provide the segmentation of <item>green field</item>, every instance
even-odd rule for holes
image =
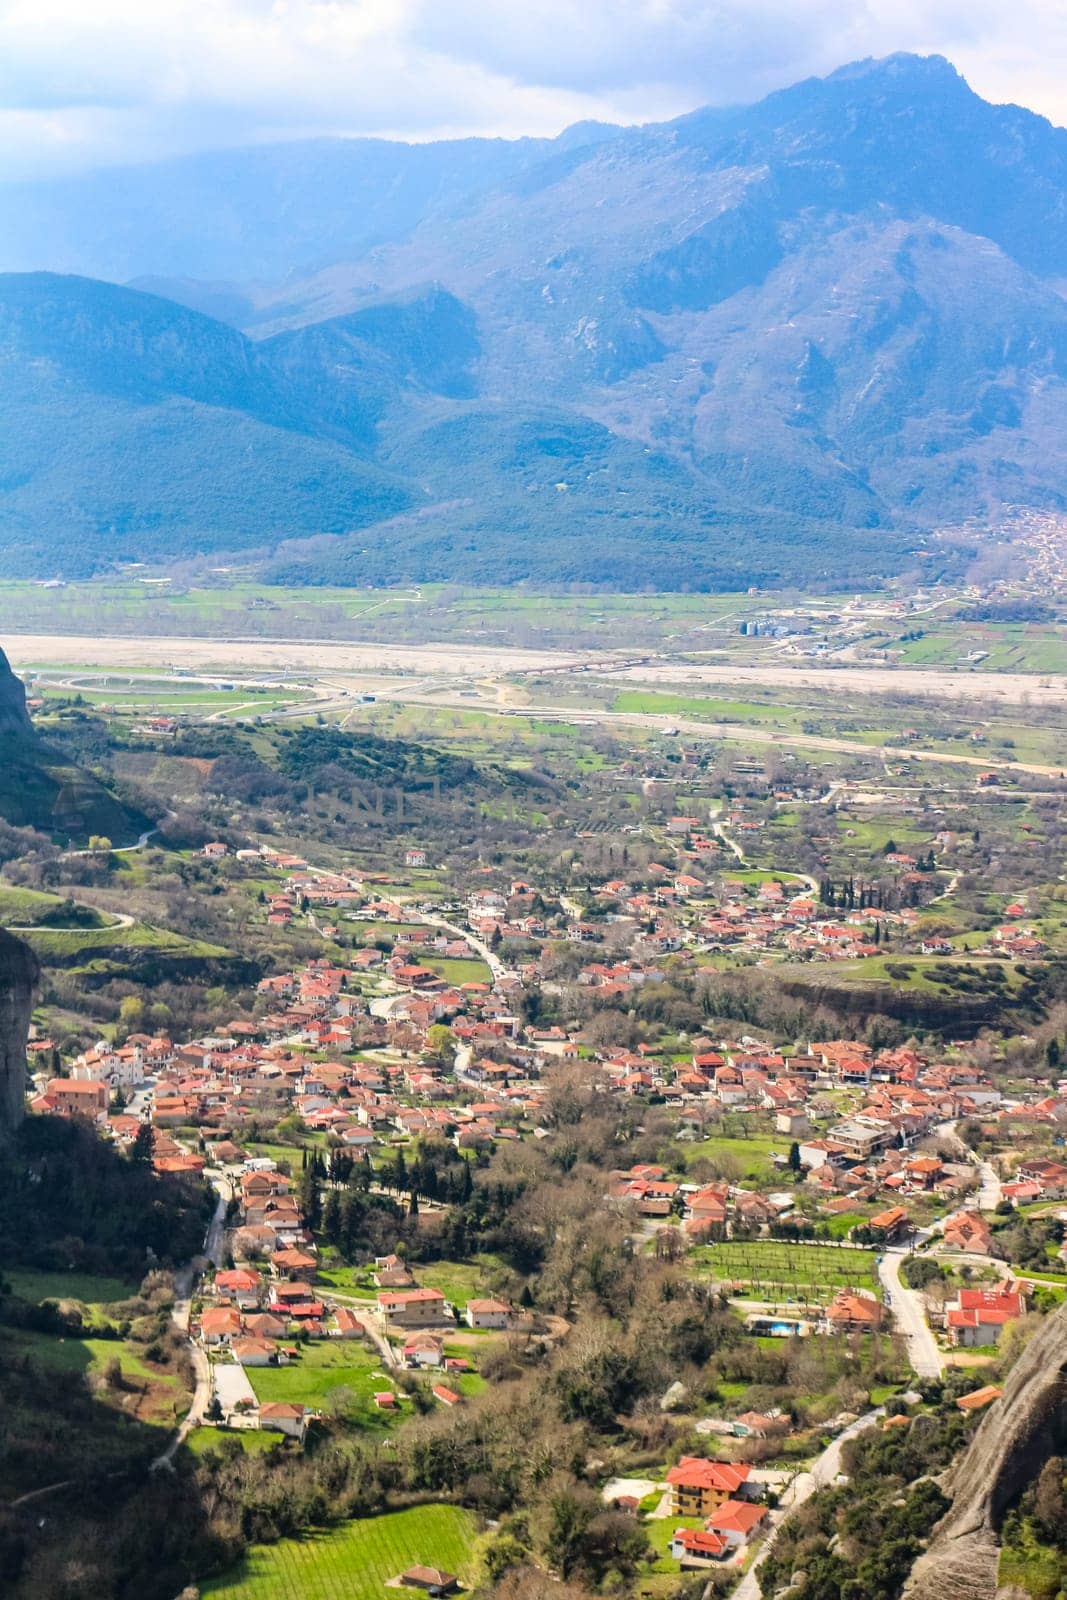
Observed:
[[[195,1428],[186,1436],[185,1445],[194,1455],[199,1456],[210,1450],[232,1448],[230,1442],[235,1440],[245,1454],[251,1455],[267,1453],[273,1447],[285,1448],[285,1436],[272,1431],[261,1431],[256,1428],[226,1429],[204,1426]],[[290,1448],[298,1448],[294,1443]]]
[[[742,1182],[746,1181],[759,1185],[783,1180],[783,1174],[787,1175],[787,1168],[775,1164],[771,1156],[777,1155],[783,1158],[787,1157],[790,1140],[758,1134],[748,1138],[720,1136],[678,1146],[689,1168],[702,1159],[725,1162],[727,1169],[723,1175]]]
[[[482,960],[475,958],[445,958],[428,955],[422,958],[424,965],[441,976],[449,983],[456,986],[468,983],[490,983],[491,975],[488,967]]]
[[[366,1426],[389,1427],[397,1418],[387,1416],[374,1406],[372,1396],[376,1391],[394,1389],[393,1379],[382,1368],[378,1352],[365,1346],[358,1340],[321,1340],[303,1346],[299,1357],[287,1366],[248,1369],[247,1374],[260,1402],[284,1402],[301,1403],[316,1409],[329,1410],[339,1391],[348,1391],[351,1397],[344,1414]]]
[[[452,1572],[469,1584],[475,1576],[476,1528],[472,1516],[460,1508],[447,1505],[425,1505],[347,1524],[340,1528],[252,1549],[236,1574],[202,1584],[201,1594],[219,1600],[386,1600],[388,1582],[413,1565],[430,1565]]]
[[[135,1281],[77,1272],[52,1272],[26,1268],[12,1268],[5,1271],[5,1276],[15,1294],[21,1298],[35,1304],[47,1299],[79,1301],[90,1307],[105,1307],[128,1298],[137,1292],[138,1285]]]
[[[750,1286],[757,1299],[761,1290],[787,1291],[794,1297],[846,1288],[872,1288],[876,1282],[876,1265],[874,1252],[848,1247],[790,1244],[778,1241],[738,1242],[702,1246],[690,1254],[690,1267],[718,1282],[742,1282]]]
[[[228,953],[221,947],[202,941],[191,940],[171,931],[136,923],[131,926],[81,929],[34,929],[22,935],[38,955],[47,960],[71,962],[100,951],[121,950],[154,951],[174,957],[199,958],[223,957]]]
[[[499,1259],[492,1256],[484,1256],[472,1262],[440,1261],[417,1266],[416,1273],[421,1286],[439,1289],[453,1304],[464,1307],[470,1298],[490,1297],[492,1292],[487,1281],[487,1270],[496,1267],[499,1271]]]

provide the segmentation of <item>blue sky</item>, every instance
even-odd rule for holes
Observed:
[[[856,58],[904,49],[946,54],[985,97],[1022,103],[1067,124],[1067,5],[1061,0],[747,0],[0,0],[0,176],[22,176],[311,134],[380,134],[420,139],[463,134],[550,134],[583,117],[636,122],[672,116],[700,105],[741,102]]]

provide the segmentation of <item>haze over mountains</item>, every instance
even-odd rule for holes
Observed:
[[[0,541],[0,570],[77,575],[123,560],[254,554],[273,574],[313,582],[459,577],[468,581],[585,580],[627,587],[786,582],[849,584],[912,567],[932,574],[967,556],[928,531],[1020,504],[1059,509],[1067,502],[1067,133],[1022,109],[986,105],[940,57],[860,63],[740,110],[699,112],[669,124],[632,129],[579,126],[554,141],[464,141],[414,147],[377,141],[314,141],[0,190]]]

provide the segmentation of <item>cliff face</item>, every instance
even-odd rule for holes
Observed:
[[[11,1132],[23,1119],[25,1108],[26,1049],[34,995],[39,977],[38,962],[29,947],[5,931],[0,930],[0,1138]]]
[[[1048,1318],[1010,1373],[1002,1399],[990,1407],[950,1483],[954,1503],[938,1528],[927,1552],[917,1561],[905,1593],[905,1600],[998,1600],[1006,1600],[1010,1591],[998,1590],[998,1529],[1009,1503],[1036,1474],[1055,1447],[1054,1423],[1067,1404],[1067,1308],[1066,1304]]]
[[[0,735],[29,735],[32,731],[32,726],[26,707],[26,696],[22,682],[13,674],[5,654],[0,649]]]

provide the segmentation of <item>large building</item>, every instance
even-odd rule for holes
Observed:
[[[719,1506],[743,1493],[751,1470],[749,1463],[730,1463],[695,1457],[682,1457],[676,1466],[670,1469],[666,1480],[671,1490],[671,1515],[697,1517],[709,1517]]]

